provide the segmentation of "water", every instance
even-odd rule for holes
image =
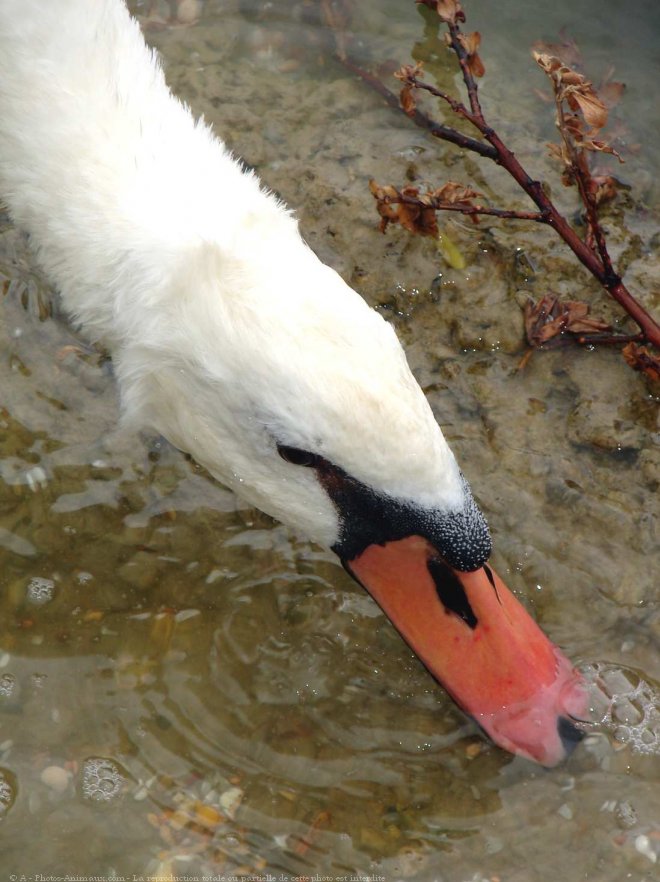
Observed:
[[[500,205],[519,199],[503,175],[439,146],[331,61],[326,36],[306,3],[209,2],[198,26],[149,30],[175,88],[297,209],[308,242],[396,324],[414,368],[491,523],[495,544],[494,564],[556,642],[599,683],[597,724],[566,766],[548,773],[491,746],[437,688],[369,600],[329,555],[237,501],[164,441],[119,431],[111,362],[87,347],[61,316],[49,317],[52,299],[23,239],[4,219],[0,224],[0,271],[9,282],[0,313],[0,864],[6,873],[132,874],[379,875],[386,879],[523,882],[648,880],[657,871],[660,761],[648,738],[657,725],[660,629],[657,581],[658,402],[614,350],[537,353],[522,371],[520,301],[552,291],[593,299],[596,314],[616,314],[543,229],[448,220],[444,227],[466,258],[467,270],[450,270],[430,241],[412,240],[400,229],[381,237],[367,182],[465,180]],[[629,88],[616,113],[638,150],[617,173],[630,188],[608,220],[615,255],[625,263],[631,286],[657,304],[659,122],[647,86],[658,79],[658,6],[638,1],[634,15],[614,3],[468,4],[469,26],[482,34],[487,114],[539,176],[555,173],[542,144],[554,136],[548,108],[534,94],[546,85],[527,53],[535,38],[554,40],[563,24],[577,37],[596,82],[612,63]],[[406,62],[425,40],[414,4],[390,2],[356,10],[354,51],[360,59]],[[552,193],[572,212],[571,194],[555,182]],[[436,69],[452,83],[451,69],[443,59]]]

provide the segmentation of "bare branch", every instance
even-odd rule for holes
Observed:
[[[382,96],[390,107],[406,113],[416,125],[430,132],[433,136],[492,160],[496,160],[497,154],[494,148],[487,144],[463,134],[457,130],[439,123],[417,108],[412,113],[404,110],[397,95],[383,84],[380,79],[363,68],[350,57],[337,58],[343,66],[356,75]]]

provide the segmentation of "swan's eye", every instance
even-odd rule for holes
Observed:
[[[311,467],[317,466],[321,458],[317,454],[291,446],[279,444],[277,446],[279,455],[287,462],[298,466]]]

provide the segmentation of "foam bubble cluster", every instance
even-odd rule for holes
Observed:
[[[100,757],[92,757],[85,761],[83,767],[83,778],[82,789],[86,798],[96,801],[110,801],[120,795],[125,781],[116,763],[109,759]]]
[[[0,769],[0,819],[10,808],[14,801],[15,795],[15,791],[6,774]]]
[[[33,577],[27,585],[27,598],[30,603],[39,606],[44,605],[52,600],[54,594],[55,584],[53,580],[40,577]]]
[[[631,669],[624,669],[602,663],[582,667],[582,673],[591,687],[594,722],[609,731],[619,742],[630,746],[633,751],[640,754],[660,755],[660,693]]]
[[[11,697],[15,691],[16,683],[16,678],[11,674],[3,674],[0,678],[0,697],[7,698]]]

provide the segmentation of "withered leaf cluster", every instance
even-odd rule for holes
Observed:
[[[573,334],[592,334],[611,330],[611,326],[606,322],[589,316],[590,307],[587,303],[580,301],[560,301],[556,295],[546,295],[536,303],[530,299],[525,306],[524,313],[525,328],[528,341],[532,347],[539,347],[556,337],[566,332]]]
[[[424,75],[422,63],[419,62],[414,65],[404,65],[394,73],[394,77],[405,83],[399,95],[401,106],[407,115],[412,116],[417,108],[417,104],[415,96],[415,83],[416,79],[422,79]]]
[[[457,182],[448,182],[436,189],[421,193],[417,187],[407,186],[399,190],[391,185],[380,186],[372,179],[369,185],[372,194],[377,202],[377,209],[381,218],[380,227],[381,232],[385,232],[389,223],[398,223],[413,234],[438,237],[438,229],[436,211],[443,207],[453,206],[458,207],[476,207],[473,200],[482,194]]]
[[[560,101],[566,100],[572,111],[581,111],[588,125],[595,129],[600,129],[607,123],[607,109],[603,101],[598,97],[592,84],[581,74],[562,62],[558,57],[533,50],[533,56],[538,64],[550,78],[553,83],[553,87]]]
[[[419,235],[437,236],[438,228],[435,209],[418,204],[406,204],[398,200],[408,197],[418,198],[419,194],[418,187],[408,186],[398,190],[390,185],[381,187],[372,179],[369,183],[370,190],[377,202],[377,209],[381,218],[380,225],[380,231],[385,232],[389,223],[399,223],[410,232]]]
[[[569,174],[564,183],[570,184],[575,173],[576,157],[576,149],[613,154],[622,161],[617,151],[609,144],[596,136],[606,124],[608,117],[608,109],[606,103],[597,93],[592,83],[583,75],[562,61],[558,56],[543,52],[532,50],[533,57],[550,79],[553,87],[558,111],[557,124],[562,136],[562,145],[549,144],[550,152],[561,160]],[[624,85],[610,82],[606,87],[612,99],[621,94]]]

